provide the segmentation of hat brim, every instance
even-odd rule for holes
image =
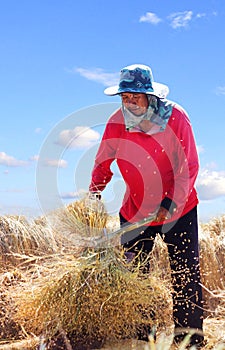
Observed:
[[[152,85],[154,91],[150,92],[146,91],[147,92],[143,92],[148,95],[154,95],[160,98],[166,98],[169,93],[169,87],[166,85],[161,83],[153,82]],[[107,88],[104,91],[104,93],[109,96],[113,96],[116,95],[121,94],[122,91],[120,90],[119,92],[119,85],[115,85]],[[139,92],[134,90],[133,93],[137,93]],[[125,90],[122,92],[126,92]],[[130,90],[129,92],[131,92]]]

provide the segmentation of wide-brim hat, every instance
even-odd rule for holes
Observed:
[[[169,89],[167,85],[155,82],[154,82],[152,73],[151,68],[145,65],[139,64],[135,64],[122,68],[120,72],[120,78],[119,85],[112,86],[105,89],[104,92],[106,95],[113,96],[124,92],[139,93],[143,93],[149,95],[154,95],[160,98],[166,98],[169,92]]]

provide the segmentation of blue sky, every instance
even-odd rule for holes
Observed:
[[[180,104],[187,110],[192,123],[198,147],[201,167],[197,182],[197,187],[200,201],[199,210],[200,221],[206,221],[211,218],[225,213],[225,162],[224,158],[225,102],[225,46],[223,40],[225,29],[225,2],[213,0],[194,0],[116,1],[90,0],[83,1],[32,0],[10,1],[1,1],[0,22],[0,78],[1,116],[0,149],[0,214],[13,213],[37,216],[49,208],[74,201],[79,192],[88,188],[93,160],[105,123],[112,111],[119,106],[119,97],[106,97],[103,93],[104,88],[117,82],[120,69],[128,64],[141,63],[151,66],[155,81],[167,84],[171,90],[168,98]],[[112,212],[118,211],[124,185],[116,168],[114,179],[102,196]]]

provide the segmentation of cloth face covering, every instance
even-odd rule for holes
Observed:
[[[122,104],[122,110],[125,122],[126,129],[130,131],[134,128],[138,126],[142,120],[147,120],[159,126],[159,131],[163,131],[165,128],[170,117],[172,113],[173,104],[172,102],[165,99],[161,99],[153,95],[148,95],[148,99],[149,105],[147,111],[143,114],[139,116],[137,116],[130,111],[125,107],[123,103]]]

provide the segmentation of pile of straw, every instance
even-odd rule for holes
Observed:
[[[70,250],[70,247],[83,248],[89,247],[95,245],[95,238],[98,237],[104,236],[107,226],[109,217],[106,211],[105,207],[102,202],[97,199],[91,203],[91,206],[87,206],[87,198],[85,197],[78,201],[74,202],[63,208],[58,209],[53,212],[48,214],[45,219],[51,229],[57,237],[61,237],[62,245],[62,249]],[[44,221],[42,218],[41,221],[45,227]]]
[[[217,308],[220,304],[222,299],[217,297],[217,291],[221,291],[225,290],[225,275],[224,271],[225,261],[225,216],[221,216],[223,217],[213,219],[210,223],[201,226],[202,231],[200,237],[200,260],[201,272],[203,288],[203,292],[205,303],[206,314],[208,313],[215,314]]]
[[[101,345],[107,340],[115,340],[135,337],[140,326],[144,324],[155,325],[166,323],[171,313],[171,305],[167,286],[153,274],[148,278],[143,278],[138,268],[131,272],[120,253],[111,248],[99,252],[89,251],[86,256],[75,258],[71,256],[54,259],[46,264],[45,278],[42,276],[30,285],[30,289],[24,288],[17,302],[17,311],[16,320],[27,332],[42,336],[52,345],[52,350],[56,344],[66,337],[76,350],[79,346],[83,349],[93,346]]]
[[[0,217],[0,330],[1,342],[8,342],[5,349],[11,349],[10,342],[14,339],[28,341],[24,347],[13,349],[37,349],[38,341],[43,349],[53,350],[60,349],[90,349],[102,347],[105,342],[136,338],[139,330],[145,324],[158,327],[158,332],[172,328],[172,306],[169,262],[165,244],[158,236],[153,251],[150,257],[151,271],[149,275],[142,275],[142,266],[133,267],[125,261],[122,249],[112,245],[102,248],[95,247],[90,243],[96,238],[104,234],[104,229],[113,229],[112,222],[105,211],[104,207],[87,207],[84,199],[47,215],[29,222],[24,218],[13,216]],[[225,262],[225,218],[221,217],[206,225],[201,225],[200,248],[200,259],[205,306],[210,316],[221,320],[225,318],[225,277],[223,269]],[[211,333],[208,337],[213,345],[217,341]]]
[[[52,229],[51,225],[48,224],[47,219],[43,220],[40,219],[33,222],[29,222],[23,218],[16,216],[1,216],[0,219],[0,269],[4,268],[9,265],[13,266],[21,264],[21,261],[25,261],[28,257],[35,256],[41,256],[55,253],[61,251],[63,244],[63,238],[57,231]]]
[[[19,278],[12,270],[4,275],[4,281],[9,280],[7,294],[14,303],[7,301],[4,306],[12,308],[11,318],[17,327],[18,339],[24,336],[33,335],[43,338],[48,347],[53,349],[60,348],[60,344],[71,343],[76,349],[80,346],[82,348],[101,345],[107,340],[115,340],[136,337],[139,328],[145,324],[154,325],[164,324],[171,314],[171,303],[170,292],[163,280],[159,281],[157,275],[152,273],[151,278],[142,278],[140,269],[131,270],[129,265],[125,261],[121,249],[90,247],[91,240],[103,234],[109,219],[104,206],[95,208],[86,206],[85,200],[81,200],[54,212],[45,217],[38,218],[34,222],[22,221],[15,217],[2,217],[1,254],[8,259],[1,264],[4,271],[15,265],[24,278]],[[4,338],[10,338],[10,334],[5,331]],[[3,327],[8,331],[6,319]]]

